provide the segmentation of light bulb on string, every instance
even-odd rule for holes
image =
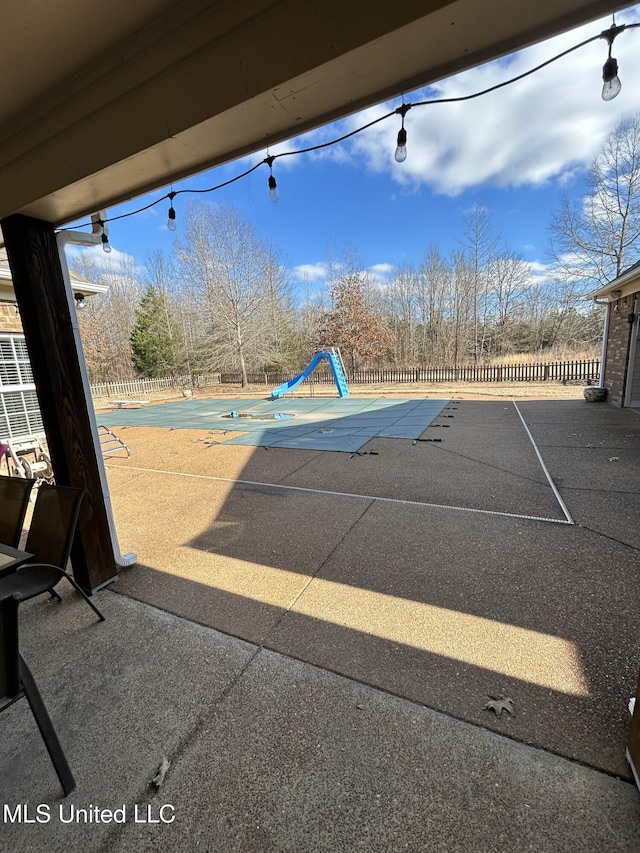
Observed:
[[[277,188],[277,183],[275,178],[272,173],[272,166],[275,156],[273,155],[268,155],[264,161],[269,167],[270,173],[268,180],[269,194],[269,198],[271,202],[276,203],[279,199],[279,194]]]
[[[168,231],[175,232],[177,229],[176,216],[176,212],[173,206],[173,200],[177,193],[173,190],[168,194],[168,198],[170,202],[170,207],[168,212],[167,227]]]
[[[610,29],[602,32],[600,36],[608,41],[608,57],[603,67],[602,72],[603,85],[602,92],[602,99],[606,101],[612,100],[618,95],[621,90],[621,82],[618,75],[618,64],[616,59],[611,56],[611,51],[613,42],[618,34],[625,29],[625,25],[616,26],[614,17],[613,23]]]
[[[603,67],[602,79],[603,78],[602,98],[605,102],[612,100],[617,96],[621,90],[621,82],[618,76],[618,64],[615,58],[609,56]]]
[[[268,180],[269,192],[269,197],[270,201],[274,203],[279,200],[279,193],[278,193],[276,180],[274,176],[270,175]]]
[[[102,226],[102,231],[101,238],[103,251],[108,254],[111,253],[112,249],[109,241],[107,233],[104,226],[105,224],[104,222],[100,222],[101,228]]]
[[[396,113],[400,114],[402,121],[401,128],[398,133],[397,140],[397,146],[395,152],[395,160],[400,163],[405,161],[407,156],[407,149],[406,145],[407,141],[407,133],[404,124],[405,115],[411,107],[411,104],[403,104],[396,111]]]
[[[407,136],[407,132],[403,126],[398,133],[397,142],[397,147],[395,153],[395,160],[400,163],[405,161],[407,156],[407,150],[406,146]]]

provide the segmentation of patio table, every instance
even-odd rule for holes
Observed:
[[[20,550],[1,543],[0,544],[0,577],[5,576],[17,570],[19,566],[27,562],[33,557],[32,553]]]

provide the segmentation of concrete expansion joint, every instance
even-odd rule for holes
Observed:
[[[286,609],[283,609],[281,614],[272,627],[271,634],[277,631],[286,615],[290,613],[304,594],[305,594],[311,584],[319,575],[333,555],[348,537],[363,518],[375,502],[375,498],[371,498],[370,501],[364,509],[348,528],[313,574],[309,576],[308,580],[293,599]]]
[[[148,779],[144,787],[139,790],[132,800],[140,811],[144,811],[147,807],[151,805],[158,792],[165,777],[171,775],[171,768],[189,749],[195,742],[210,718],[236,687],[264,649],[264,645],[258,645],[238,671],[210,705],[195,720],[193,725],[187,734],[178,744],[171,754],[163,754],[160,772],[156,774],[157,767],[151,771],[155,776]],[[115,843],[125,830],[125,825],[114,824],[110,828],[99,849],[106,853],[114,848]],[[159,750],[158,757],[162,754]],[[249,645],[253,645],[245,641]]]
[[[597,530],[585,524],[576,523],[576,526],[582,529],[594,534],[599,537],[606,539],[627,548],[631,549],[632,551],[640,553],[640,549],[638,546],[634,545],[612,535],[607,534],[600,530]]]

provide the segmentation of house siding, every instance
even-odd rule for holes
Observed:
[[[605,385],[607,389],[607,399],[611,404],[619,407],[623,405],[627,375],[629,367],[629,359],[632,325],[628,320],[633,311],[637,293],[621,298],[612,304],[610,313],[609,332],[607,345]]]

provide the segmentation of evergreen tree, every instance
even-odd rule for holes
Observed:
[[[165,376],[176,371],[180,364],[181,337],[176,324],[170,316],[165,296],[150,283],[145,289],[136,312],[136,318],[130,337],[132,360],[137,372],[146,378],[155,378]]]

